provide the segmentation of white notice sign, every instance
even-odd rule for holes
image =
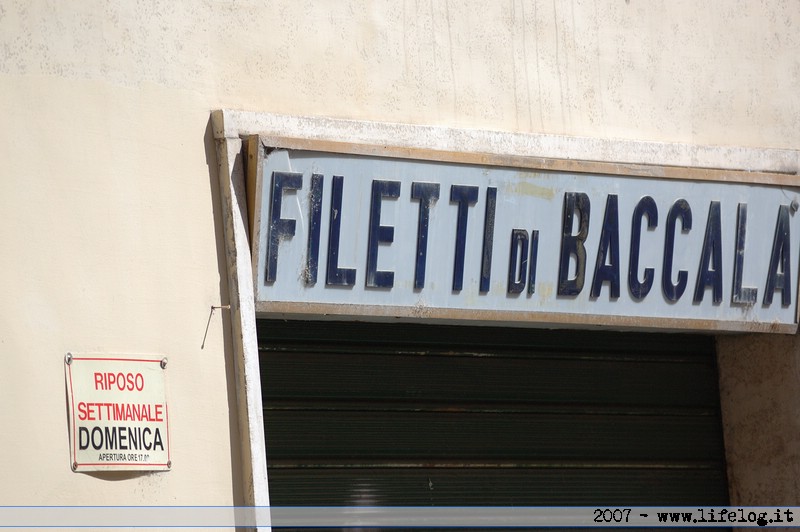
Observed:
[[[161,357],[133,356],[125,358],[116,358],[104,356],[66,356],[65,373],[69,405],[70,459],[73,471],[131,470],[137,471],[168,470],[171,466],[169,439],[169,428],[165,378],[166,359]]]

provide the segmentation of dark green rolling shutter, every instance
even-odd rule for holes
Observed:
[[[263,397],[271,504],[281,505],[728,505],[713,337],[702,336],[449,326],[260,320],[259,327]]]

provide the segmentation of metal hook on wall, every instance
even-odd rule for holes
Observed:
[[[225,309],[230,310],[230,305],[226,305],[216,306],[212,305],[210,308],[210,311],[205,331],[203,340],[201,346],[201,351],[204,347],[211,319],[216,309]]]

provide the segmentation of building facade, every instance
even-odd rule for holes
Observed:
[[[269,503],[272,482],[292,476],[270,464],[270,422],[281,435],[281,415],[264,409],[270,381],[260,373],[258,352],[271,349],[269,318],[288,317],[317,323],[328,312],[261,308],[253,289],[249,215],[245,180],[266,148],[331,151],[330,146],[382,147],[377,155],[437,161],[445,154],[456,154],[450,162],[536,170],[586,173],[588,181],[608,175],[668,182],[675,195],[692,198],[696,183],[713,183],[712,193],[732,185],[784,191],[789,225],[795,223],[791,199],[799,188],[800,148],[800,10],[795,2],[709,4],[612,0],[595,2],[376,2],[89,3],[7,2],[0,6],[0,83],[5,191],[0,197],[3,213],[0,342],[7,363],[0,386],[4,407],[2,500],[9,505],[244,505]],[[664,323],[624,310],[620,322],[581,320],[537,323],[536,331],[565,328],[621,335],[620,330],[700,338],[714,367],[724,483],[731,505],[796,505],[800,499],[800,369],[796,313],[775,332],[745,317],[733,328]],[[64,357],[68,355],[166,358],[170,467],[160,471],[74,471]],[[771,292],[797,309],[797,243],[775,252],[790,268],[769,263],[776,236],[769,232],[762,262],[787,288]],[[398,313],[379,302],[369,311],[414,327],[423,324],[478,327],[502,325],[459,315]],[[475,227],[482,229],[488,181],[480,193]],[[708,210],[697,210],[694,233],[702,240]],[[606,196],[592,205],[599,233]],[[734,243],[732,222],[723,226],[726,254]],[[513,331],[530,323],[505,317],[501,324]],[[338,321],[363,322],[364,314],[344,312]],[[498,390],[512,371],[496,368]],[[734,289],[726,276],[722,290],[726,303]],[[586,245],[591,271],[598,243]],[[565,223],[560,213],[539,230]],[[700,195],[705,209],[717,198]],[[769,283],[759,286],[759,307]],[[630,225],[627,210],[619,227]],[[495,281],[507,270],[495,267]],[[669,205],[658,208],[665,221]]]

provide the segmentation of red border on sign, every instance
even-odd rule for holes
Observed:
[[[71,406],[71,414],[73,429],[72,435],[73,453],[73,458],[72,463],[77,465],[77,456],[76,441],[75,441],[77,432],[76,423],[74,401],[72,373],[71,369],[72,369],[71,363],[68,364],[69,382],[69,390]]]
[[[109,361],[132,362],[160,363],[160,360],[143,359],[125,358],[119,358],[97,357],[75,357],[73,356],[72,360],[95,361]]]

